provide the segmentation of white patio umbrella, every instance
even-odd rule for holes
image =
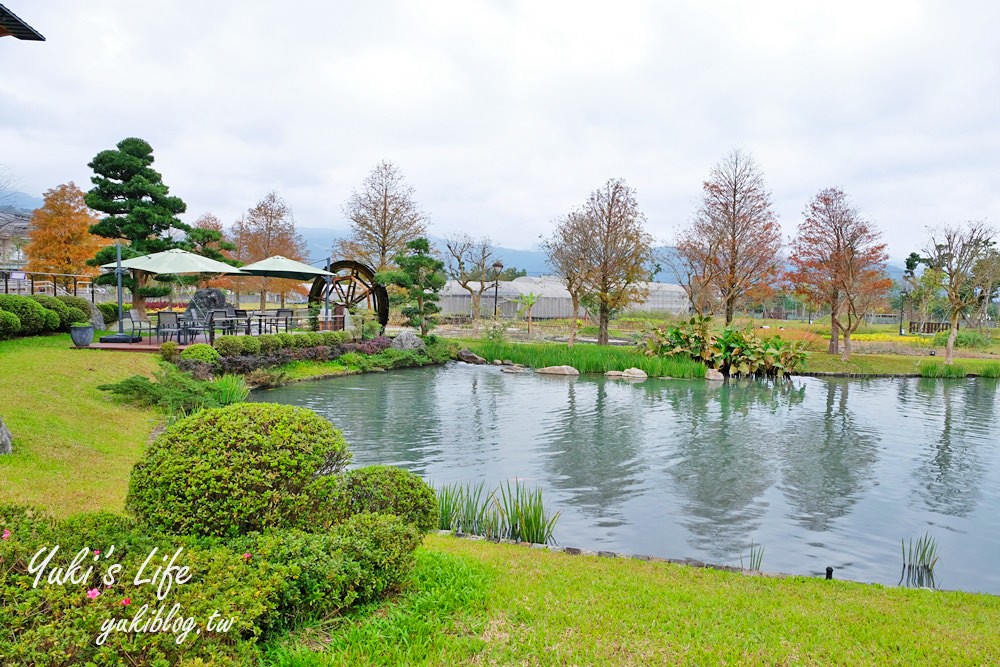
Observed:
[[[153,274],[190,274],[199,273],[222,274],[232,274],[239,275],[243,273],[240,269],[216,260],[179,249],[173,249],[165,251],[122,260],[120,264],[121,268],[145,272]],[[117,262],[101,265],[103,269],[116,269],[118,265]]]
[[[331,277],[336,275],[328,271],[294,260],[278,255],[276,255],[241,267],[241,273],[255,276],[281,278],[305,281],[313,280],[318,277]]]

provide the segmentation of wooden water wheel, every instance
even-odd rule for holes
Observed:
[[[388,294],[386,288],[376,282],[374,270],[362,263],[351,260],[340,260],[329,264],[324,268],[335,275],[328,281],[321,276],[315,279],[309,295],[309,303],[323,306],[328,296],[331,307],[340,306],[346,309],[358,306],[374,311],[383,330],[388,322],[389,308]]]

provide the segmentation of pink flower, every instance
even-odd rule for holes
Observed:
[[[99,549],[96,549],[93,551],[94,555],[99,555],[101,553]]]
[[[89,590],[87,593],[88,598],[93,599],[94,599],[100,595],[100,591],[96,588]]]
[[[247,561],[252,557],[250,553],[245,553],[243,554],[243,558],[246,562]]]
[[[3,531],[2,538],[3,540],[7,540],[10,538],[11,532],[8,528]]]
[[[122,598],[121,604],[124,606],[128,606],[131,602],[130,598],[124,598],[123,600]]]

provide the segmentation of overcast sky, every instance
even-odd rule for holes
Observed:
[[[735,147],[751,153],[764,173],[786,235],[792,236],[808,199],[821,188],[839,185],[883,231],[895,261],[922,245],[925,226],[985,218],[996,224],[1000,215],[1000,4],[994,0],[787,2],[481,2],[473,0],[404,2],[184,1],[152,3],[118,0],[1,0],[48,39],[43,43],[0,38],[0,163],[8,167],[20,190],[36,195],[70,179],[87,190],[92,156],[131,135],[149,141],[166,184],[188,204],[187,222],[210,211],[229,224],[273,188],[287,200],[300,227],[347,228],[342,205],[378,160],[390,159],[404,172],[436,236],[464,230],[508,247],[531,249],[562,215],[611,177],[623,177],[634,187],[654,238],[666,244],[691,219],[710,168]]]

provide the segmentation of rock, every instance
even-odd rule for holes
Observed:
[[[526,368],[522,366],[501,366],[501,372],[514,374],[518,373],[522,373],[526,371]]]
[[[626,378],[635,379],[646,379],[648,376],[646,372],[641,369],[637,368],[629,368],[622,372],[622,376]]]
[[[495,366],[502,366],[503,364],[503,362],[502,361],[498,359],[494,359],[492,363]]]
[[[725,377],[720,371],[713,369],[708,369],[706,372],[705,379],[711,381],[724,381]]]
[[[606,377],[620,377],[624,376],[622,371],[610,370],[612,371],[607,371],[605,374]]]
[[[213,288],[206,288],[197,290],[188,304],[186,311],[186,315],[198,319],[206,319],[210,314],[212,310],[225,310],[227,305],[225,294],[221,289]]]
[[[488,363],[487,360],[467,349],[462,349],[457,356],[458,360],[467,363],[480,365]]]
[[[12,435],[0,417],[0,455],[12,453]]]
[[[545,374],[571,376],[577,376],[580,374],[578,370],[571,366],[565,365],[553,366],[536,369],[536,373]]]
[[[420,352],[426,351],[426,343],[412,331],[403,331],[394,338],[390,345],[391,348],[401,350],[410,350]]]
[[[514,362],[512,360],[506,359],[508,360],[502,360],[502,362],[501,363],[506,366],[510,366],[514,365]]]

